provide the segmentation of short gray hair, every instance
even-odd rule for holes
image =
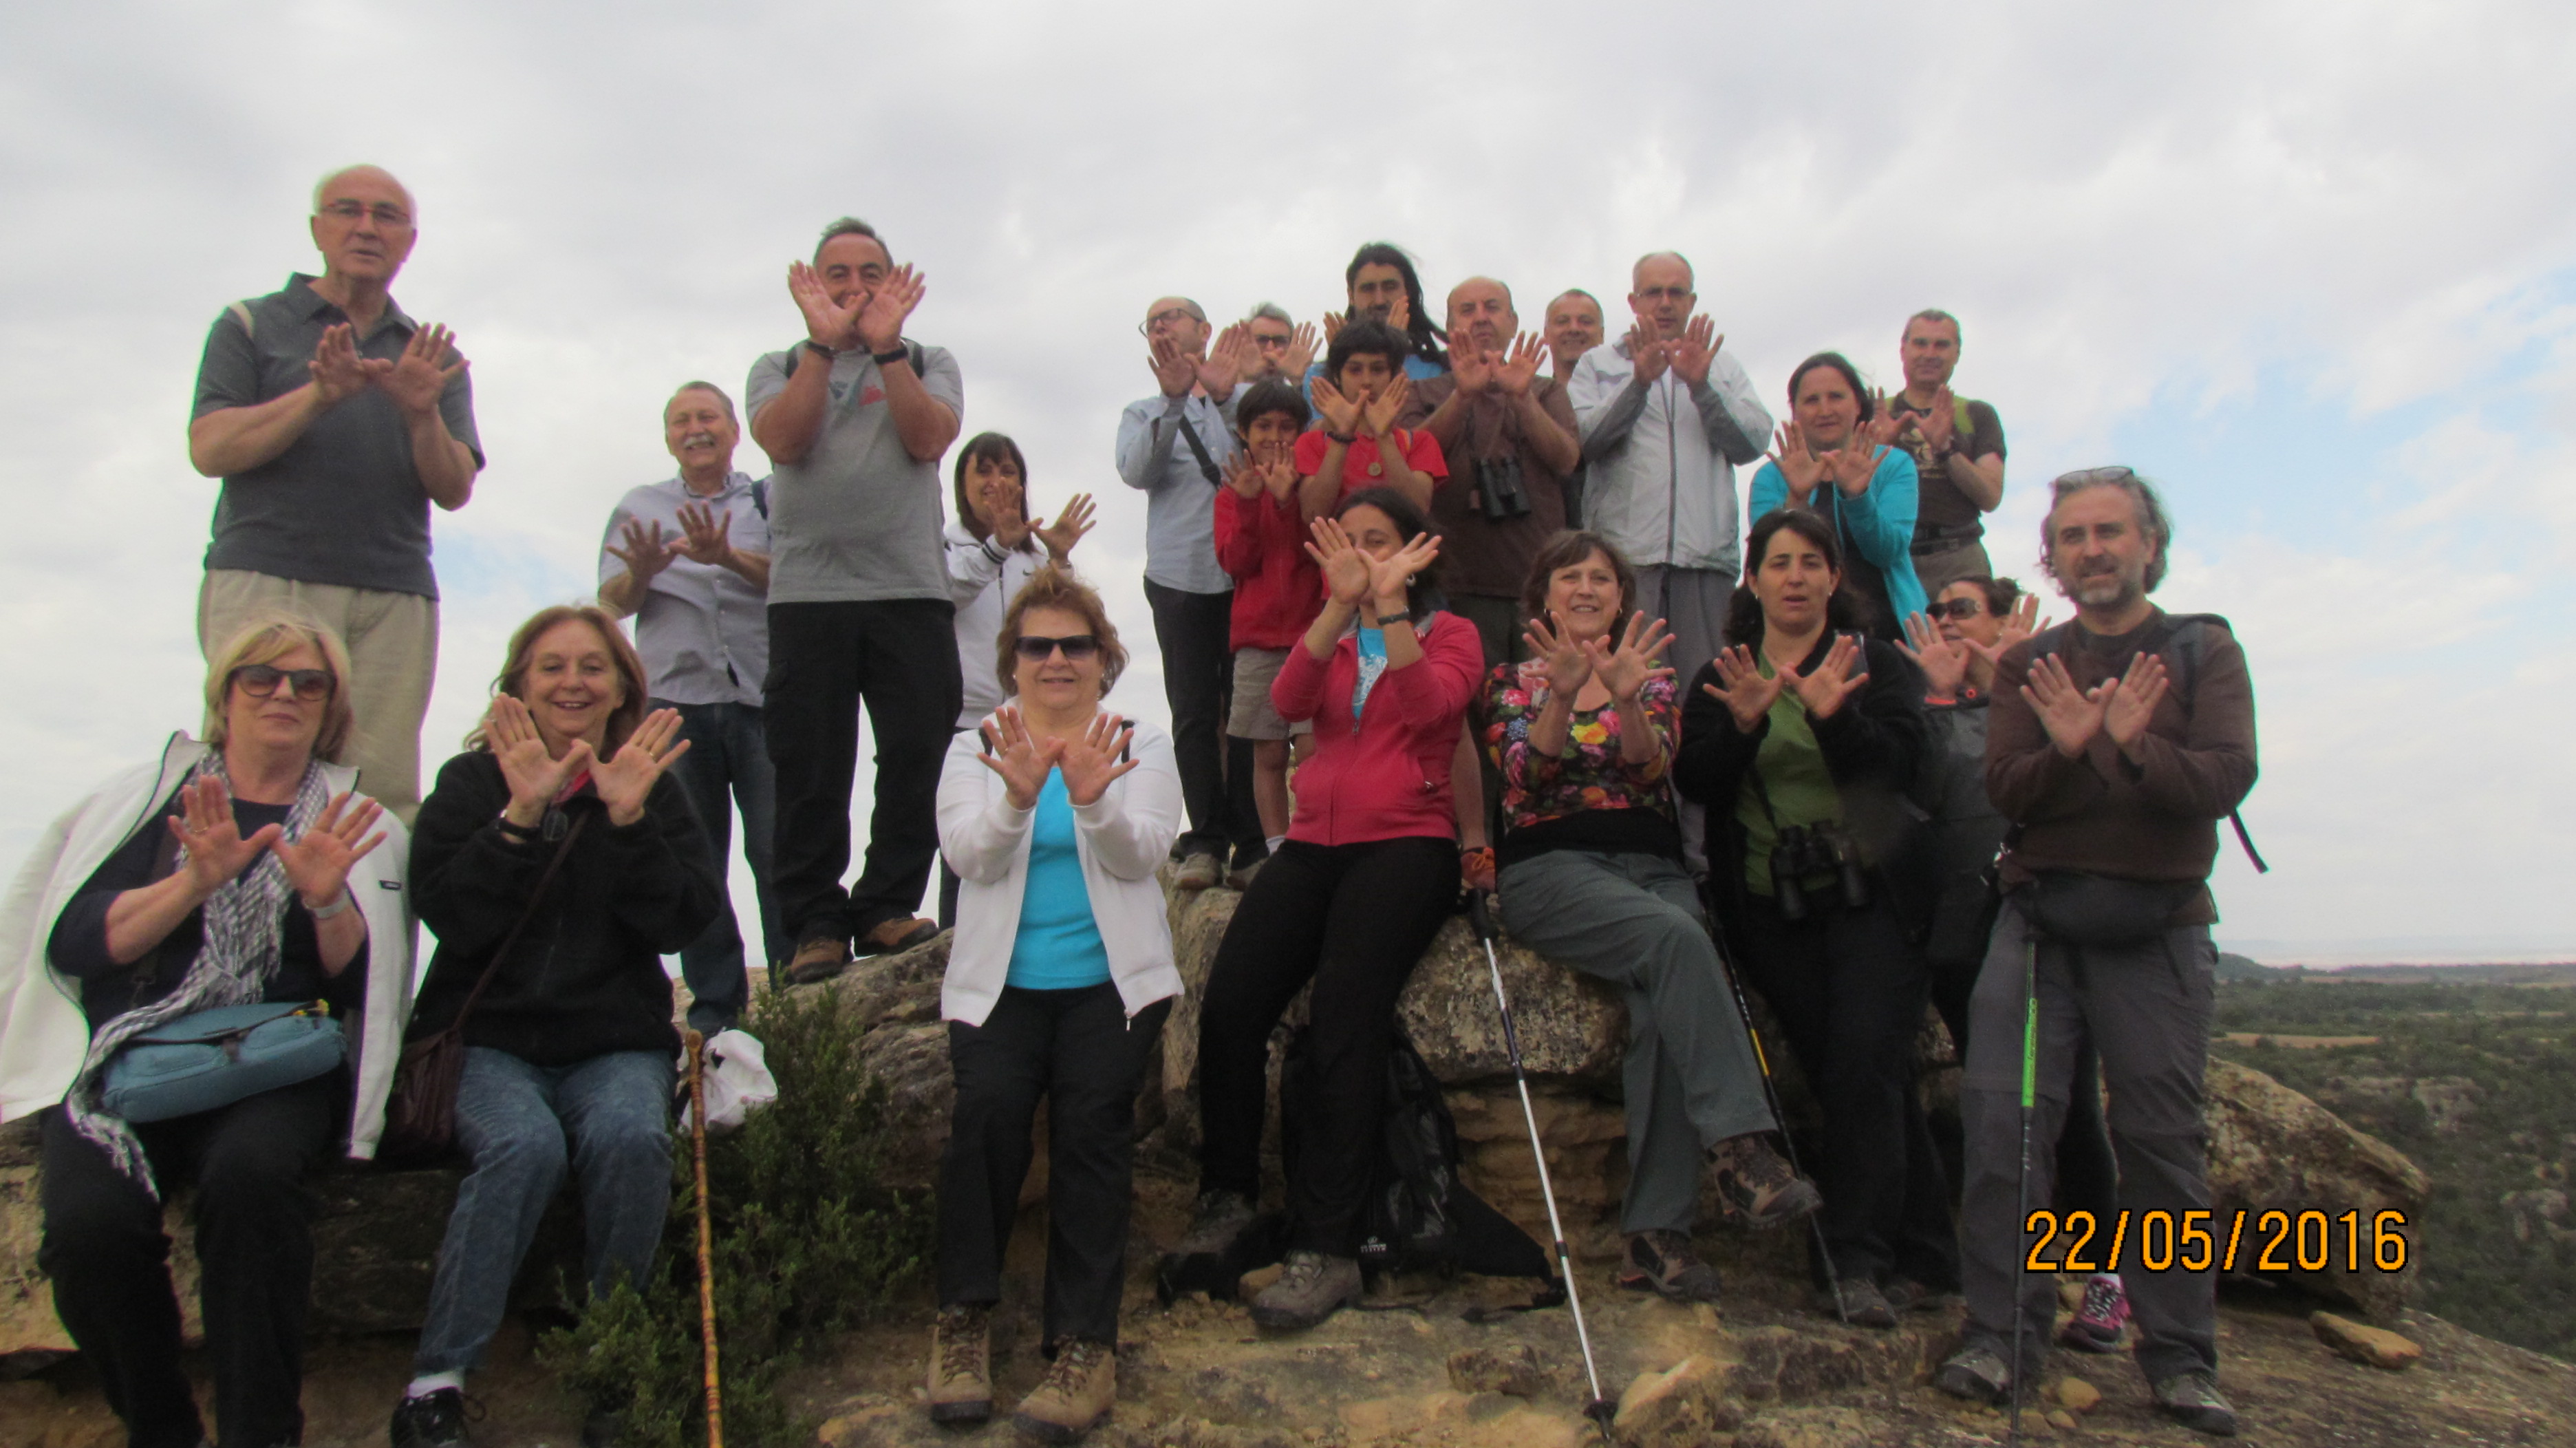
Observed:
[[[876,241],[891,263],[891,251],[878,231],[871,224],[853,216],[842,216],[825,227],[816,244],[814,255],[818,261],[823,248],[831,241],[841,236],[856,235]]]
[[[1287,311],[1274,302],[1265,300],[1253,307],[1244,319],[1247,324],[1261,320],[1271,320],[1293,327],[1293,319]]]
[[[2155,557],[2146,565],[2144,591],[2152,593],[2166,577],[2173,526],[2155,486],[2129,467],[2116,465],[2077,470],[2061,475],[2052,481],[2050,509],[2043,521],[2043,546],[2039,566],[2053,579],[2063,582],[2053,564],[2054,514],[2065,501],[2082,492],[2101,487],[2117,487],[2131,497],[2141,526],[2155,542]]]
[[[1940,308],[1927,308],[1910,315],[1900,333],[1910,330],[1914,322],[1947,323],[1952,327],[1956,336],[1963,337],[1963,327],[1956,316]]]
[[[675,400],[680,394],[692,391],[700,391],[716,396],[729,421],[739,423],[732,400],[722,388],[710,382],[702,380],[690,380],[677,387],[665,405],[665,415],[667,416],[670,400]]]

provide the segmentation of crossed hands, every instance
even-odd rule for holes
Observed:
[[[1786,664],[1775,664],[1775,672],[1766,679],[1748,646],[1738,644],[1720,652],[1714,661],[1721,683],[1701,685],[1704,693],[1726,705],[1740,733],[1753,734],[1785,691],[1797,697],[1814,720],[1830,717],[1868,681],[1867,671],[1852,672],[1862,657],[1861,644],[1851,635],[1839,635],[1815,669],[1803,674]]]
[[[201,901],[254,865],[263,852],[277,856],[291,886],[308,909],[326,908],[343,894],[351,867],[388,838],[385,832],[366,833],[382,818],[382,806],[371,800],[352,807],[353,795],[345,792],[331,799],[300,840],[287,840],[282,825],[270,824],[242,837],[223,783],[213,776],[204,776],[180,789],[181,813],[168,821],[168,828],[183,848],[182,864],[191,894]]]
[[[455,352],[453,332],[438,323],[416,330],[398,359],[365,358],[357,352],[353,325],[341,322],[325,329],[307,366],[320,403],[327,408],[373,386],[385,392],[403,414],[415,418],[434,411],[447,384],[464,373],[469,364]]]
[[[1363,435],[1384,438],[1393,430],[1395,417],[1400,416],[1410,396],[1410,379],[1399,371],[1383,388],[1373,387],[1355,396],[1347,396],[1327,378],[1317,377],[1312,384],[1312,394],[1329,432],[1355,436]]]
[[[1452,372],[1461,393],[1491,393],[1511,398],[1526,396],[1537,373],[1547,356],[1544,340],[1536,333],[1523,332],[1513,339],[1507,352],[1482,348],[1453,336],[1451,348]]]
[[[1429,532],[1419,533],[1386,558],[1378,559],[1360,549],[1335,517],[1317,517],[1309,526],[1313,541],[1303,546],[1322,572],[1331,601],[1353,607],[1373,597],[1393,611],[1405,608],[1410,579],[1438,557],[1439,535]]]
[[[1549,692],[1571,704],[1588,680],[1598,677],[1616,705],[1633,704],[1651,679],[1674,677],[1675,669],[1656,665],[1655,659],[1671,644],[1672,636],[1662,619],[1649,620],[1642,611],[1632,614],[1621,634],[1600,639],[1576,639],[1559,616],[1553,615],[1555,627],[1533,618],[1524,630],[1524,640],[1546,669]]]
[[[787,274],[789,292],[807,323],[809,340],[837,352],[862,347],[872,353],[892,351],[900,342],[903,324],[926,296],[926,279],[908,263],[882,278],[873,288],[859,292],[847,304],[834,303],[819,274],[805,261],[790,262]]]
[[[1689,318],[1678,337],[1664,337],[1653,318],[1638,317],[1626,337],[1636,377],[1651,384],[1669,368],[1685,387],[1695,388],[1705,383],[1716,353],[1722,348],[1724,336],[1715,332],[1713,319],[1704,314]]]
[[[485,738],[510,787],[509,813],[515,816],[538,816],[587,770],[613,825],[622,827],[640,820],[652,787],[666,769],[691,747],[690,741],[677,739],[682,719],[675,708],[651,712],[609,760],[600,762],[588,740],[575,738],[557,758],[548,747],[523,701],[504,693],[494,698],[486,719]]]
[[[1020,709],[1005,704],[979,732],[985,748],[977,759],[1003,779],[1007,797],[1015,810],[1033,810],[1050,771],[1061,770],[1070,802],[1078,807],[1095,803],[1113,782],[1138,767],[1142,760],[1131,757],[1124,759],[1134,728],[1115,713],[1097,713],[1079,736],[1038,741],[1029,731]]]
[[[1778,427],[1773,450],[1766,455],[1787,482],[1792,504],[1812,507],[1810,500],[1819,484],[1829,482],[1845,496],[1857,497],[1867,492],[1886,449],[1872,439],[1870,428],[1856,428],[1841,450],[1820,453],[1813,450],[1803,428],[1793,420]]]
[[[2126,755],[2146,732],[2155,710],[2170,689],[2170,676],[2159,655],[2141,650],[2120,679],[2103,681],[2088,692],[2075,685],[2060,658],[2054,653],[2034,664],[2021,691],[2061,753],[2070,758],[2081,758],[2095,734],[2104,733]]]

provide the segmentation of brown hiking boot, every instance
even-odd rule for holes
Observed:
[[[928,1380],[928,1402],[931,1419],[940,1423],[982,1423],[990,1418],[993,1408],[989,1366],[989,1310],[979,1305],[956,1305],[940,1309],[934,1321]]]
[[[802,943],[784,969],[787,982],[794,985],[808,984],[831,979],[840,974],[850,962],[851,958],[847,942],[837,938],[819,937]]]
[[[1717,1172],[1718,1193],[1728,1212],[1754,1228],[1769,1228],[1792,1222],[1819,1209],[1822,1197],[1812,1183],[1794,1173],[1788,1162],[1772,1150],[1763,1132],[1741,1134],[1722,1141],[1709,1153]]]
[[[1319,1324],[1343,1306],[1358,1300],[1362,1290],[1362,1274],[1356,1257],[1334,1256],[1301,1249],[1287,1253],[1282,1275],[1255,1297],[1249,1312],[1259,1327],[1280,1330],[1305,1330]]]
[[[1053,1363],[1036,1388],[1022,1401],[1013,1419],[1013,1426],[1023,1437],[1045,1444],[1071,1444],[1080,1440],[1109,1413],[1116,1399],[1116,1356],[1114,1346],[1089,1339],[1075,1339],[1061,1344]]]
[[[894,954],[926,942],[937,936],[939,928],[935,920],[920,917],[902,916],[880,923],[862,934],[856,943],[860,954]]]
[[[1654,1292],[1672,1301],[1717,1303],[1721,1297],[1721,1284],[1717,1272],[1697,1256],[1687,1234],[1672,1230],[1650,1230],[1628,1236],[1624,1259],[1615,1281],[1627,1290]]]

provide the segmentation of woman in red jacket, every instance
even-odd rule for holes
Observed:
[[[1396,998],[1457,897],[1457,865],[1449,765],[1483,661],[1473,625],[1428,605],[1438,540],[1417,508],[1390,489],[1355,492],[1314,523],[1311,552],[1325,579],[1327,601],[1281,669],[1271,697],[1283,718],[1313,721],[1315,750],[1297,773],[1295,810],[1286,841],[1249,885],[1221,944],[1204,991],[1199,1039],[1202,1193],[1183,1255],[1224,1252],[1255,1218],[1269,1035],[1293,997],[1313,982],[1306,1062],[1311,1120],[1299,1121],[1301,1148],[1287,1188],[1291,1222],[1283,1276],[1253,1302],[1253,1318],[1264,1327],[1309,1328],[1360,1293],[1361,1210],[1377,1135]]]

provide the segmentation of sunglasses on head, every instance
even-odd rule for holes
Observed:
[[[267,664],[251,664],[235,669],[228,678],[228,684],[237,685],[254,698],[269,698],[275,694],[282,682],[290,687],[294,699],[303,702],[316,702],[329,697],[333,688],[332,674],[322,669],[281,670]]]
[[[1056,638],[1023,635],[1014,644],[1016,657],[1031,662],[1044,662],[1060,648],[1067,660],[1080,661],[1096,656],[1099,648],[1097,637],[1088,633]]]
[[[1936,620],[1946,617],[1955,620],[1963,620],[1979,616],[1985,611],[1982,600],[1972,597],[1962,597],[1953,599],[1933,602],[1928,611],[1930,617]]]

